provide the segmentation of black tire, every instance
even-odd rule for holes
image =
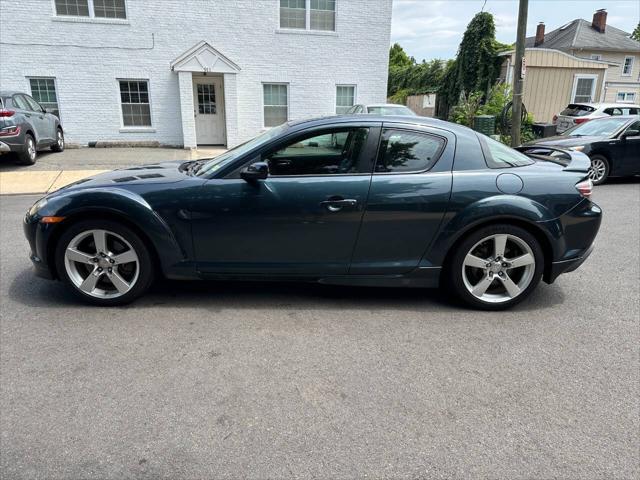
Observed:
[[[591,164],[592,166],[590,170],[589,176],[592,181],[594,185],[600,185],[606,182],[610,173],[610,164],[608,159],[604,156],[599,154],[594,155],[590,156]],[[601,176],[596,174],[592,174],[595,162],[602,162],[597,164],[604,167],[604,174]]]
[[[58,153],[63,152],[65,147],[64,134],[61,128],[59,126],[57,129],[56,138],[56,142],[51,146],[51,150]]]
[[[25,144],[24,151],[19,153],[17,158],[19,164],[26,165],[35,165],[37,158],[37,148],[35,140],[32,135],[27,133],[25,136]]]
[[[455,250],[449,259],[444,272],[445,278],[444,286],[446,286],[456,299],[473,308],[484,310],[503,310],[514,306],[527,298],[540,282],[544,268],[544,253],[536,237],[524,229],[513,225],[505,224],[497,224],[481,228],[471,233],[455,246]],[[465,284],[463,276],[463,265],[466,257],[478,243],[487,238],[498,234],[506,234],[516,237],[529,246],[534,258],[534,264],[531,269],[532,273],[529,284],[515,297],[499,303],[494,303],[482,300],[473,295]],[[516,274],[519,272],[511,270]]]
[[[59,277],[69,285],[74,293],[82,300],[93,305],[106,306],[114,306],[128,304],[143,295],[150,287],[154,279],[154,267],[153,260],[145,243],[136,233],[126,226],[111,220],[88,220],[72,224],[61,236],[56,246],[55,255],[55,263]],[[113,298],[99,298],[87,293],[76,286],[70,277],[65,265],[65,252],[69,243],[78,235],[89,230],[104,230],[117,234],[130,244],[138,258],[138,266],[139,270],[136,282],[128,292]]]

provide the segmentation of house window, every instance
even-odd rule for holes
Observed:
[[[280,27],[283,28],[306,29],[306,0],[280,0]]]
[[[280,0],[280,28],[321,31],[336,31],[336,0]]]
[[[54,114],[60,118],[55,83],[55,78],[29,78],[32,97],[46,109],[50,110]]]
[[[126,19],[126,15],[125,0],[93,0],[94,4],[94,16],[98,18],[109,18]]]
[[[622,74],[622,76],[631,76],[632,74],[634,61],[635,57],[631,56],[630,56],[625,57]]]
[[[284,123],[288,120],[288,84],[263,84],[264,106],[264,127],[271,127],[280,125]]]
[[[310,0],[310,26],[311,30],[316,30],[335,31],[335,0]]]
[[[338,85],[336,92],[336,114],[346,114],[355,103],[355,86],[344,86]]]
[[[122,113],[123,117],[123,126],[128,127],[148,127],[152,125],[151,118],[148,84],[147,80],[119,80]]]
[[[55,0],[55,11],[57,16],[71,16],[95,18],[126,19],[126,9],[125,0]]]
[[[572,103],[586,103],[594,101],[594,95],[597,77],[589,75],[576,75],[575,78],[572,97],[573,97]]]
[[[636,93],[634,92],[617,92],[616,102],[625,103],[632,103],[635,101],[636,97]]]
[[[56,14],[62,16],[78,16],[89,17],[89,9],[88,0],[55,0]]]
[[[591,54],[590,57],[591,60],[601,61],[602,59],[602,55],[598,54]]]

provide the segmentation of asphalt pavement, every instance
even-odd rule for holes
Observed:
[[[437,290],[369,289],[300,284],[160,282],[150,294],[131,306],[110,309],[93,308],[77,303],[62,284],[35,278],[31,272],[20,220],[37,196],[0,196],[0,434],[0,476],[7,479],[168,478],[505,478],[631,479],[640,477],[640,184],[638,179],[596,187],[595,199],[604,209],[603,225],[592,257],[576,272],[562,276],[554,285],[542,284],[530,299],[511,311],[497,313],[478,312],[447,304]]]

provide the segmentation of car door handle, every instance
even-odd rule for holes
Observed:
[[[356,207],[358,203],[357,200],[353,199],[333,198],[329,198],[328,200],[320,202],[320,205],[326,208],[330,212],[337,212],[341,211],[344,207],[352,208]]]

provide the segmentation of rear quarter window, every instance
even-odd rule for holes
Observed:
[[[494,169],[509,168],[525,166],[535,163],[531,158],[497,141],[483,135],[478,135],[486,161],[487,166]]]
[[[566,116],[577,117],[586,116],[595,111],[595,108],[590,106],[585,105],[573,104],[569,104],[559,115]]]

